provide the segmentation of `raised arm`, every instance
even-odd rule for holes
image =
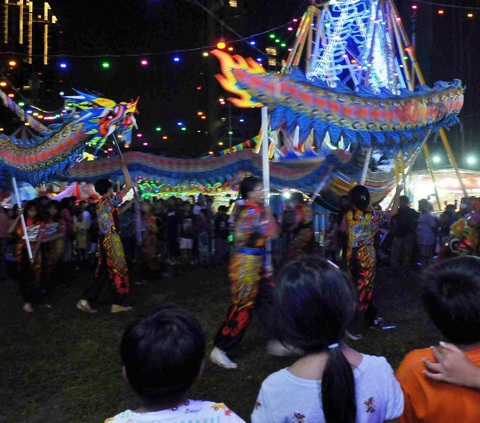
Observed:
[[[125,186],[121,191],[123,195],[127,194],[129,190],[133,188],[133,182],[129,173],[128,169],[126,165],[126,162],[123,158],[121,161],[121,166],[125,181]]]
[[[399,201],[400,195],[403,189],[403,185],[401,184],[399,185],[398,185],[396,190],[392,207],[390,215],[392,217],[397,214],[399,207]]]

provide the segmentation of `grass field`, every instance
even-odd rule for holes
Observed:
[[[118,352],[119,342],[125,326],[138,315],[148,313],[161,303],[173,303],[185,308],[197,315],[206,333],[210,350],[213,338],[226,313],[230,297],[226,268],[177,267],[173,277],[155,280],[146,285],[133,288],[132,301],[135,308],[133,312],[117,315],[109,314],[110,291],[106,289],[102,295],[97,315],[87,315],[77,310],[74,305],[91,279],[92,271],[88,269],[64,275],[73,286],[57,291],[53,309],[37,308],[36,312],[27,315],[23,313],[15,285],[9,284],[0,286],[0,422],[31,423],[54,423],[101,422],[121,411],[139,406],[138,400],[123,382]],[[397,325],[393,330],[368,330],[361,341],[348,343],[354,348],[365,353],[385,356],[395,369],[405,354],[412,349],[428,347],[441,339],[421,308],[419,293],[421,275],[416,271],[393,271],[382,267],[377,274],[375,296],[386,325]],[[240,347],[231,357],[239,364],[239,369],[228,371],[213,365],[207,360],[203,376],[190,393],[190,398],[224,402],[248,422],[261,383],[269,374],[292,363],[293,359],[268,356],[263,352],[267,339],[259,320],[255,318]]]

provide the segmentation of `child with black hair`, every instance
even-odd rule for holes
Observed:
[[[441,262],[427,271],[424,277],[425,283],[423,298],[424,307],[432,320],[443,336],[463,351],[472,364],[480,369],[480,259],[472,256],[463,256]],[[422,422],[426,423],[449,422],[480,422],[480,390],[465,387],[443,384],[425,376],[425,365],[434,362],[435,358],[430,348],[412,351],[405,357],[396,373],[405,396],[405,411],[400,420],[401,423]]]
[[[303,257],[286,265],[277,278],[274,293],[274,329],[276,337],[287,345],[305,350],[305,355],[289,367],[272,374],[263,383],[252,416],[252,423],[288,423],[292,422],[315,423],[369,423],[396,422],[403,411],[403,394],[390,366],[384,358],[359,353],[351,349],[343,342],[347,328],[355,316],[357,305],[356,295],[347,276],[329,261],[313,257]]]
[[[93,284],[83,293],[82,298],[77,304],[78,309],[87,313],[94,313],[98,311],[92,308],[91,303],[97,300],[106,281],[111,280],[114,302],[111,307],[111,313],[116,313],[130,311],[132,307],[126,306],[127,298],[130,288],[127,263],[120,236],[119,207],[123,200],[124,195],[133,187],[133,183],[123,158],[121,164],[126,186],[119,193],[114,193],[111,181],[107,179],[100,179],[95,184],[95,189],[101,196],[96,206],[99,229],[98,244],[98,263]]]
[[[128,326],[122,338],[120,349],[124,377],[143,403],[136,411],[127,410],[108,420],[104,423],[180,423],[190,421],[224,423],[240,423],[245,422],[223,404],[187,399],[187,392],[200,376],[204,365],[205,340],[203,332],[196,317],[187,311],[172,305],[162,305],[150,315],[138,319]]]

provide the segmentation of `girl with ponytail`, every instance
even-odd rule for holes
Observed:
[[[252,416],[252,423],[370,423],[397,422],[397,418],[402,414],[404,401],[402,392],[391,367],[384,358],[362,354],[351,349],[343,342],[346,330],[356,314],[358,301],[351,284],[346,275],[331,262],[310,256],[299,259],[286,265],[277,278],[275,290],[275,336],[285,344],[302,349],[306,354],[288,368],[283,369],[271,375],[263,383]]]

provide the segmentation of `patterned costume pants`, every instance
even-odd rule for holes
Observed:
[[[127,264],[120,236],[116,233],[112,233],[105,236],[99,234],[98,245],[98,252],[99,256],[94,283],[84,293],[82,297],[84,299],[95,302],[98,298],[106,281],[110,280],[112,287],[112,291],[114,298],[114,304],[121,305],[125,303],[130,289]]]
[[[374,246],[365,246],[358,248],[348,249],[347,254],[347,262],[348,270],[353,282],[357,284],[360,311],[368,311],[372,299],[373,289],[373,284],[376,268],[376,252]]]
[[[264,324],[268,327],[273,295],[273,285],[270,279],[262,275],[263,271],[263,256],[257,256],[240,253],[235,253],[230,261],[229,272],[232,290],[232,303],[228,311],[226,319],[216,336],[214,342],[215,346],[224,351],[229,351],[238,346],[242,339],[251,320],[253,308],[256,308],[260,318]]]

